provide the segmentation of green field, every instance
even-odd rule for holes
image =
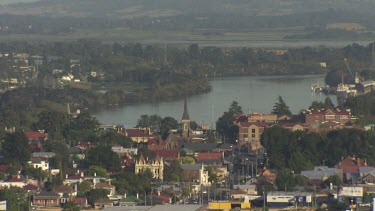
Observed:
[[[298,28],[289,28],[281,29],[260,30],[237,32],[224,31],[219,35],[210,35],[189,31],[145,31],[125,29],[118,29],[90,31],[78,31],[67,34],[46,35],[40,34],[0,34],[0,42],[16,41],[43,42],[53,42],[57,41],[66,42],[82,39],[98,40],[107,43],[117,42],[122,43],[164,44],[172,45],[176,44],[181,45],[185,44],[187,45],[195,43],[204,46],[235,47],[260,47],[271,48],[315,46],[324,45],[334,47],[341,47],[356,42],[362,44],[367,44],[373,40],[372,38],[359,40],[331,39],[319,39],[315,40],[309,39],[304,40],[292,39],[294,40],[284,39],[286,35],[303,33],[303,30]]]

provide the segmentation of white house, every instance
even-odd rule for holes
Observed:
[[[43,171],[48,171],[49,169],[49,165],[48,161],[43,160],[41,159],[36,158],[32,159],[32,160],[28,162],[30,166],[31,166],[35,169],[41,169]]]
[[[9,188],[12,187],[16,187],[23,188],[26,184],[26,182],[18,177],[13,177],[5,181],[1,182],[0,183],[0,187],[5,187]]]

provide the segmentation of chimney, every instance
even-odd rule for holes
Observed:
[[[139,194],[137,192],[136,196],[138,200],[139,198]]]
[[[68,174],[66,174],[66,179],[68,179]]]
[[[95,178],[97,176],[95,171],[94,176]]]
[[[84,173],[82,171],[80,175],[83,179],[84,176]]]
[[[124,196],[125,200],[127,198],[127,194],[125,192]]]
[[[333,190],[333,183],[330,183],[330,190]]]

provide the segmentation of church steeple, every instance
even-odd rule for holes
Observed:
[[[185,96],[184,105],[184,111],[182,116],[182,120],[190,120],[187,108],[187,100]]]
[[[183,112],[181,124],[182,128],[182,137],[186,137],[185,138],[190,136],[190,120],[187,108],[187,100],[185,96],[184,107],[184,112]]]

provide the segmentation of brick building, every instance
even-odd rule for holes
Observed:
[[[305,110],[303,113],[305,117],[305,122],[308,124],[315,124],[319,125],[322,124],[329,122],[335,122],[340,124],[343,125],[351,121],[352,117],[350,109],[322,109],[318,110]]]

